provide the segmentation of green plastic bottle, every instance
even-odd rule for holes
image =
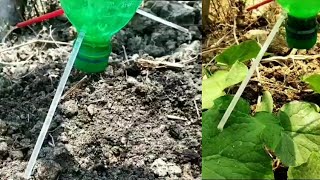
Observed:
[[[75,63],[75,67],[83,72],[92,73],[96,73],[103,72],[108,65],[109,56],[112,50],[111,43],[112,36],[125,26],[131,19],[141,4],[142,0],[60,0],[63,9],[67,17],[79,33],[80,32],[85,32],[85,37],[80,49]]]
[[[305,49],[309,49],[313,47],[316,43],[317,39],[318,26],[317,19],[317,15],[320,10],[320,0],[276,0],[288,13],[288,18],[286,24],[286,33],[287,43],[290,48]]]

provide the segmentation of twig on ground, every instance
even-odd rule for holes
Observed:
[[[311,60],[315,59],[320,58],[320,57],[319,53],[318,55],[296,55],[280,56],[275,56],[261,60],[264,62],[267,62],[281,60],[291,60],[289,59],[294,60],[292,59],[297,60]]]
[[[50,25],[49,30],[49,36],[50,38],[57,47],[61,47],[55,42],[57,41],[53,38],[52,34],[54,31],[54,29],[52,29],[52,25]]]
[[[233,34],[236,44],[239,45],[239,43],[236,33],[237,29],[236,18],[234,18],[233,32]]]
[[[5,44],[7,37],[15,30],[19,28],[16,27],[14,27],[10,29],[2,39],[1,43],[2,42],[4,44]]]
[[[69,95],[77,88],[78,88],[79,85],[85,80],[86,80],[87,76],[88,75],[85,76],[73,86],[61,97],[61,100],[63,100]]]
[[[122,46],[124,53],[124,55],[127,62],[128,60],[128,58],[125,46],[123,44]]]
[[[294,48],[294,50],[293,48],[289,55],[290,56],[296,55],[296,54],[298,50]],[[292,59],[294,67],[296,64],[295,60],[293,57]]]
[[[224,50],[228,48],[209,48],[211,49],[204,50],[201,52],[201,56],[202,55],[212,52],[216,50]]]
[[[188,119],[176,116],[172,115],[167,115],[166,117],[169,119],[178,120],[182,120],[187,121]]]
[[[262,80],[258,81],[257,79],[251,79],[251,81],[260,82],[263,84],[267,84],[274,87],[279,87],[279,86],[283,88],[295,91],[299,91],[300,90],[291,87],[279,84],[275,84],[274,82],[269,82]],[[273,90],[276,91],[276,89]]]
[[[214,56],[205,66],[206,69],[215,59],[218,55]]]
[[[210,46],[212,48],[219,46],[220,43],[230,34],[231,30],[228,32],[220,38],[217,42]],[[210,44],[207,44],[207,48],[209,45]]]
[[[179,63],[175,63],[164,61],[158,61],[142,59],[138,59],[137,62],[140,66],[147,68],[165,68],[163,67],[168,68],[181,68],[185,67],[184,65]]]
[[[66,45],[73,45],[70,43],[63,42],[57,41],[53,41],[47,40],[35,39],[37,40],[32,40],[28,42],[24,43],[18,45],[3,49],[0,49],[0,53],[2,53],[6,51],[8,51],[24,46],[35,43],[39,42],[46,43],[56,44],[57,42],[57,44]]]
[[[193,100],[197,114],[197,115],[200,120],[201,117],[199,112],[199,108],[198,108],[195,98],[194,101]]]
[[[25,61],[21,62],[4,62],[0,61],[0,65],[5,66],[15,66],[22,65],[28,62]]]
[[[49,132],[48,136],[49,135],[51,139],[51,142],[49,142],[49,145],[52,145],[50,146],[55,147],[55,142],[53,137]]]

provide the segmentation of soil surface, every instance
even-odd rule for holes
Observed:
[[[32,179],[64,180],[79,179],[87,180],[96,179],[200,179],[201,175],[201,108],[201,62],[199,58],[200,46],[200,2],[182,3],[161,1],[146,3],[145,10],[189,28],[193,32],[190,36],[137,15],[129,25],[116,35],[113,41],[114,49],[110,59],[110,65],[104,73],[89,75],[73,70],[68,82],[63,98],[55,115],[48,134],[39,155]],[[72,43],[76,34],[70,24],[62,19],[57,19],[40,25],[36,25],[29,29],[16,30],[11,33],[0,50],[0,127],[0,179],[18,179],[25,169],[40,131],[70,52]],[[168,64],[162,65],[154,64],[155,60],[177,63],[183,67]],[[25,44],[36,39],[53,40],[57,43],[46,43],[40,42]],[[19,44],[25,45],[7,50],[5,49]],[[71,43],[69,45],[61,44],[61,42]]]

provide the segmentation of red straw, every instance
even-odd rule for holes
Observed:
[[[64,13],[63,9],[59,9],[59,10],[54,11],[50,13],[45,14],[41,16],[28,20],[17,24],[16,27],[21,28],[37,23],[45,21],[49,19],[50,19],[63,15]]]
[[[247,11],[249,11],[259,8],[259,7],[272,2],[275,0],[266,0],[262,2],[252,6],[248,8],[247,7]]]

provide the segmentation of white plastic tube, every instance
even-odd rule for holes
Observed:
[[[189,30],[183,27],[173,23],[165,20],[152,14],[146,12],[142,10],[139,9],[135,12],[141,15],[145,16],[151,19],[166,25],[181,31],[187,33],[189,33]]]
[[[223,130],[224,126],[225,125],[233,110],[240,98],[245,88],[249,82],[254,72],[260,63],[260,62],[271,43],[275,36],[279,30],[286,17],[286,15],[284,14],[282,14],[276,23],[272,30],[267,39],[256,58],[253,62],[245,79],[240,86],[231,102],[228,107],[220,122],[219,123],[217,128],[221,131]]]
[[[60,81],[54,97],[51,104],[45,120],[33,151],[24,174],[24,178],[29,179],[32,173],[32,171],[36,163],[37,158],[41,148],[44,140],[46,136],[52,120],[57,107],[64,89],[69,76],[78,53],[83,40],[85,35],[85,33],[80,32],[75,43],[65,69]]]

